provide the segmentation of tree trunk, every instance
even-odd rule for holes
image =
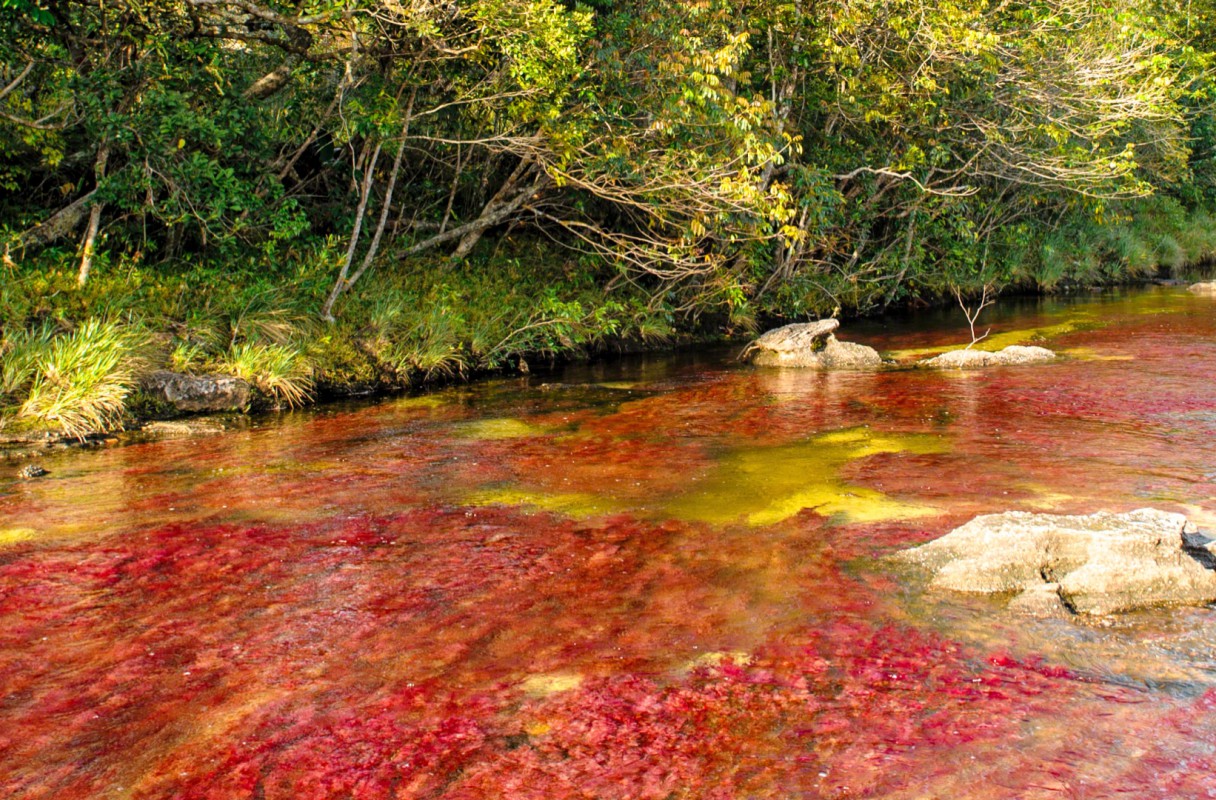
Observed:
[[[91,205],[88,224],[83,242],[81,260],[77,282],[78,286],[83,287],[88,279],[94,257],[96,240],[99,231],[101,215],[104,203],[99,201]],[[109,153],[108,144],[103,144],[98,151],[95,164],[95,180],[98,187],[105,176]]]
[[[296,55],[291,55],[273,70],[252,83],[243,93],[243,97],[252,100],[263,100],[269,98],[287,85],[292,71],[299,59]]]
[[[416,92],[411,95],[407,110],[401,134],[401,140],[394,160],[382,205],[381,211],[376,230],[368,249],[358,270],[346,283],[342,290],[347,289],[354,285],[370,267],[373,263],[385,230],[391,210],[392,200],[408,136]]]
[[[48,219],[36,226],[18,235],[17,246],[21,248],[36,246],[46,246],[72,233],[85,217],[96,191],[94,189],[53,214]]]
[[[382,146],[378,142],[366,168],[360,190],[360,199],[352,229],[350,241],[339,276],[324,304],[321,314],[323,320],[330,323],[335,321],[332,311],[333,306],[347,283],[347,279],[360,236],[363,221],[371,194],[374,172]]]
[[[403,251],[402,256],[414,255],[452,241],[461,240],[462,244],[466,241],[472,241],[473,245],[481,235],[491,227],[505,221],[522,208],[548,181],[548,175],[542,171],[536,177],[532,183],[522,189],[511,200],[500,203],[489,202],[477,219],[417,243]]]
[[[483,209],[478,218],[470,226],[465,226],[468,230],[461,238],[457,247],[450,258],[454,261],[459,261],[466,257],[476,245],[487,229],[516,211],[522,204],[540,185],[535,183],[521,191],[517,191],[518,183],[532,168],[532,162],[528,159],[523,159]],[[511,209],[505,213],[499,213],[507,207]]]

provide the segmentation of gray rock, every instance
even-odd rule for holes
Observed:
[[[1209,282],[1200,282],[1194,284],[1189,287],[1189,291],[1196,294],[1207,295],[1216,295],[1216,281],[1211,281]]]
[[[40,465],[35,464],[31,464],[22,468],[19,472],[19,476],[24,479],[33,479],[43,477],[49,474],[48,470]]]
[[[749,347],[747,352],[755,351],[781,353],[798,353],[821,346],[828,336],[839,328],[839,321],[833,318],[807,323],[790,324],[767,332],[755,340]]]
[[[832,333],[840,326],[835,318],[810,323],[789,325],[767,332],[752,343],[744,352],[744,357],[749,357],[753,363],[762,366],[799,367],[817,369],[872,369],[882,366],[882,359],[874,349],[860,344],[838,341]]]
[[[932,358],[918,362],[920,366],[948,369],[966,369],[1006,365],[1017,365],[1041,363],[1054,360],[1056,356],[1054,352],[1043,347],[1011,345],[999,351],[993,352],[969,349],[949,351]]]
[[[249,405],[251,388],[247,382],[238,378],[226,376],[196,376],[166,371],[156,371],[142,379],[141,389],[153,398],[170,404],[177,410],[186,412],[243,410]]]
[[[981,516],[933,542],[898,553],[894,558],[929,569],[931,588],[962,592],[1016,594],[1010,607],[1040,614],[1052,612],[1048,593],[1055,594],[1064,605],[1078,614],[1103,615],[1153,607],[1200,606],[1216,601],[1216,544],[1196,531],[1184,516],[1146,508],[1119,514],[1102,512],[1078,517],[1018,512]]]

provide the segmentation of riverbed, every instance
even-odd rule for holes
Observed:
[[[71,798],[600,798],[1214,798],[1216,793],[1216,609],[1171,609],[1098,620],[1019,618],[992,600],[926,594],[883,557],[942,535],[978,514],[1017,510],[1073,514],[1149,507],[1184,513],[1202,529],[1216,532],[1216,300],[1158,288],[1007,303],[983,313],[981,347],[1040,344],[1061,355],[1053,364],[966,371],[911,368],[836,374],[748,367],[728,348],[625,359],[449,388],[432,394],[255,419],[236,431],[46,456],[47,477],[22,481],[11,464],[0,476],[0,797]],[[960,310],[845,325],[839,337],[869,345],[904,364],[972,339]]]

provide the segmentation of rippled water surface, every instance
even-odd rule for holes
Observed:
[[[20,482],[11,463],[0,478],[0,796],[18,798],[598,798],[1201,798],[1216,794],[1216,610],[1194,609],[1135,614],[1101,624],[1011,617],[997,602],[923,595],[882,556],[941,535],[977,514],[1017,509],[1075,513],[1149,506],[1183,513],[1216,531],[1216,302],[1172,288],[1097,298],[1013,305],[992,311],[989,344],[1040,343],[1065,355],[1054,364],[959,373],[916,370],[827,374],[742,367],[725,351],[570,369],[558,375],[477,383],[421,397],[265,419],[227,433],[48,456],[49,478]],[[905,361],[970,339],[957,312],[939,319],[846,325],[844,335]]]

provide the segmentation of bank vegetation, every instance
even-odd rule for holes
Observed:
[[[121,426],[132,412],[139,378],[153,368],[244,376],[268,405],[291,406],[331,392],[390,388],[487,369],[526,369],[528,358],[747,332],[764,319],[865,313],[1009,287],[1039,290],[1122,281],[1200,266],[1216,254],[1216,118],[1212,97],[1216,7],[1210,0],[1094,4],[1085,0],[997,1],[555,0],[0,0],[0,426],[82,434]]]

